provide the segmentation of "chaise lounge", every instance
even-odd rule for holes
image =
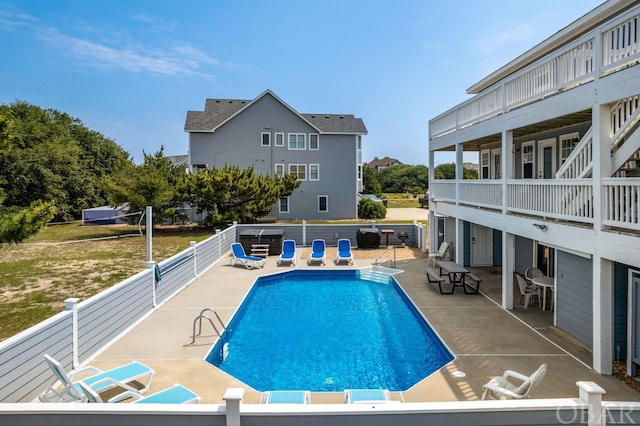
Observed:
[[[230,260],[230,265],[235,265],[236,263],[240,263],[248,269],[252,269],[255,267],[264,267],[265,263],[264,259],[258,257],[246,255],[243,246],[239,243],[234,243],[231,245],[232,251],[232,257]]]

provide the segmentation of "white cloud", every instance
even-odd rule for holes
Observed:
[[[0,28],[7,31],[10,31],[16,28],[27,26],[38,21],[35,17],[19,12],[14,12],[6,10],[0,10]]]

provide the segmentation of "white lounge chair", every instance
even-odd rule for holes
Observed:
[[[349,239],[339,239],[337,243],[337,255],[335,261],[336,264],[342,261],[346,261],[348,264],[352,265],[354,261],[353,262],[353,257],[351,249],[351,243]]]
[[[305,390],[280,390],[278,391],[268,391],[263,393],[262,396],[261,403],[266,404],[310,404],[310,392]]]
[[[326,261],[325,245],[325,241],[322,239],[314,239],[312,243],[312,252],[309,259],[307,263],[309,264],[316,262],[322,264],[320,265],[325,265]]]
[[[86,367],[68,374],[59,362],[45,353],[44,358],[56,377],[54,381],[38,398],[44,402],[85,402],[87,398],[79,384],[80,381],[97,393],[113,388],[121,388],[124,392],[145,393],[149,388],[154,372],[150,367],[136,361],[110,370],[104,371],[91,366]],[[131,382],[137,381],[142,387],[134,387]],[[86,373],[93,373],[87,377]],[[83,377],[77,379],[78,375]]]
[[[279,259],[278,264],[279,265],[283,263],[288,263],[292,265],[296,265],[297,258],[296,253],[296,244],[294,240],[284,240],[282,247],[282,252]]]
[[[106,402],[113,403],[129,398],[136,399],[131,403],[144,404],[155,403],[172,404],[199,403],[202,399],[191,390],[178,384],[171,387],[146,396],[139,395],[138,393],[128,391],[111,398]],[[80,387],[87,397],[89,403],[102,403],[104,402],[98,393],[84,383],[79,381]]]
[[[496,376],[483,386],[484,391],[482,397],[483,401],[487,397],[495,399],[520,399],[527,398],[530,393],[535,387],[539,385],[547,371],[547,364],[542,364],[536,371],[529,376],[524,375],[511,370],[506,370],[502,376]],[[515,383],[510,379],[516,379]]]
[[[378,403],[401,402],[399,401],[392,401],[390,397],[390,392],[386,389],[348,389],[344,391],[344,403],[351,404],[374,403]]]
[[[435,266],[436,262],[437,259],[441,259],[444,260],[448,249],[449,247],[449,243],[445,241],[440,246],[437,252],[430,252],[427,259],[433,262],[433,266]]]
[[[234,243],[231,245],[232,251],[232,257],[230,261],[230,265],[235,265],[236,263],[240,263],[248,269],[252,269],[255,267],[264,267],[265,263],[264,259],[258,257],[246,255],[243,246],[239,243]]]

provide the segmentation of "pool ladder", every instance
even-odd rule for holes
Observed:
[[[393,247],[388,247],[385,251],[376,258],[374,262],[374,265],[379,265],[383,264],[387,262],[391,262],[391,266],[395,268],[396,264],[396,246],[391,246]],[[381,262],[378,261],[383,257],[392,250],[393,250],[393,259],[388,259]]]
[[[193,332],[191,345],[195,343],[196,338],[202,334],[202,320],[204,319],[208,321],[222,342],[222,351],[221,353],[223,361],[225,359],[228,353],[228,341],[225,342],[226,334],[227,330],[223,322],[220,317],[214,309],[210,308],[204,308],[200,313],[194,320],[193,325]],[[210,312],[214,314],[218,322],[222,329],[222,334],[216,326],[213,321],[209,316],[205,315],[205,312]],[[196,336],[196,325],[198,325],[198,332]]]

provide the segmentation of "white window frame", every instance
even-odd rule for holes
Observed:
[[[320,165],[318,164],[309,164],[308,171],[308,180],[311,181],[319,181],[320,179]],[[314,179],[313,174],[312,170],[314,169],[315,168],[317,176]]]
[[[320,213],[325,213],[329,211],[329,205],[328,207],[329,199],[328,195],[318,195],[318,202],[317,206],[319,214]],[[325,200],[325,210],[321,210],[320,207],[320,201],[323,197]]]
[[[311,133],[309,135],[309,150],[319,150],[319,134]],[[312,140],[315,139],[315,147],[312,146]]]
[[[306,134],[304,133],[289,133],[288,136],[288,149],[291,150],[305,150],[306,148]],[[296,137],[295,146],[292,147],[292,143],[291,138],[293,137],[291,136]],[[302,141],[301,141],[297,138],[302,137]]]
[[[266,147],[271,146],[271,133],[269,132],[261,132],[261,136],[260,143],[262,147]],[[265,141],[265,136],[267,136],[266,140],[266,144]]]
[[[531,141],[523,142],[521,145],[521,171],[520,175],[522,179],[525,179],[524,175],[525,165],[527,164],[531,164],[531,178],[535,178],[535,141]],[[524,150],[530,148],[530,152],[526,153]],[[531,158],[527,158],[528,155]]]
[[[282,163],[278,163],[274,165],[274,175],[277,176],[284,177],[285,173],[285,165]]]
[[[491,150],[491,179],[502,179],[502,157],[501,159],[502,153],[502,148],[496,149]]]
[[[289,196],[282,196],[278,201],[278,209],[279,213],[289,213],[290,201],[290,200]],[[286,201],[286,209],[283,209],[282,204],[282,200],[285,199]]]
[[[307,165],[305,164],[289,164],[288,169],[288,173],[296,176],[297,180],[302,181],[306,181],[307,179]],[[300,178],[300,174],[301,169],[303,172],[303,178]],[[295,171],[291,170],[295,167]]]
[[[480,174],[479,178],[482,179],[490,179],[491,177],[491,155],[490,150],[482,150],[480,154]],[[482,172],[485,167],[487,169],[486,178],[484,176],[486,175]],[[486,155],[486,165],[483,161],[485,160],[484,157],[483,159],[484,155]]]
[[[274,146],[281,147],[283,147],[285,144],[285,134],[282,132],[276,132],[274,135]]]
[[[357,178],[358,180],[362,180],[362,172],[363,168],[362,164],[358,164],[357,169]]]
[[[567,159],[571,154],[571,153],[580,142],[579,132],[572,132],[574,133],[564,134],[559,136],[560,152],[560,160],[559,165],[561,166]],[[565,157],[565,153],[566,149],[565,144],[569,141],[573,141],[572,144],[571,149]]]

